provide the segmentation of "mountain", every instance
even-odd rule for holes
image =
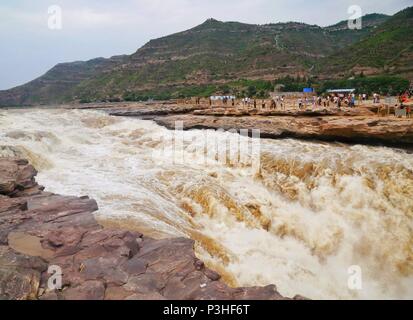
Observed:
[[[362,39],[370,35],[375,29],[386,21],[391,17],[387,15],[381,14],[374,13],[376,14],[369,14],[362,17],[362,27],[360,30],[356,29],[356,30],[349,29],[348,24],[348,20],[344,20],[334,25],[324,28],[329,31],[332,36],[333,36],[335,41],[341,42],[340,47],[345,48],[354,43],[356,43]]]
[[[338,51],[320,62],[320,73],[329,75],[334,74],[340,76],[344,76],[350,73],[357,74],[362,72],[366,75],[375,74],[381,74],[402,75],[407,78],[413,80],[413,7],[410,7],[385,20],[382,24],[374,28],[373,32],[368,36],[353,44]]]
[[[227,82],[237,79],[274,79],[275,75],[280,77],[292,74],[305,75],[310,68],[320,59],[356,41],[357,37],[349,37],[341,41],[336,41],[339,36],[336,32],[330,32],[320,27],[295,22],[264,25],[253,25],[234,22],[221,22],[213,19],[209,19],[201,25],[189,30],[151,41],[134,53],[124,65],[98,75],[83,82],[77,87],[77,92],[80,97],[93,97],[93,99],[103,99],[109,96],[120,97],[128,93],[135,94],[145,94],[155,95],[163,92],[175,96],[182,88],[206,86],[213,84]]]
[[[374,14],[369,14],[362,17],[362,29],[358,31],[360,31],[366,33],[368,32],[370,28],[375,28],[387,21],[391,16],[383,14],[373,13]],[[326,27],[327,30],[332,31],[350,31],[348,27],[348,20],[344,20],[334,25]]]
[[[287,76],[307,76],[316,74],[321,76],[328,75],[329,71],[322,68],[321,61],[331,61],[339,66],[340,59],[348,53],[347,49],[355,47],[368,40],[385,26],[391,26],[394,19],[384,15],[375,14],[364,16],[364,26],[362,30],[349,30],[345,21],[325,28],[296,22],[256,25],[233,22],[223,22],[211,19],[192,29],[150,41],[130,56],[120,56],[107,59],[100,58],[84,62],[76,62],[57,65],[44,75],[22,86],[0,92],[0,105],[23,105],[57,103],[73,101],[92,101],[128,99],[133,100],[148,97],[166,98],[190,95],[205,95],[215,92],[219,87],[224,93],[226,85],[235,86],[241,91],[246,89],[251,81],[273,80]],[[402,56],[409,62],[409,57]],[[403,65],[407,63],[400,60]]]
[[[80,61],[69,63],[62,63],[57,65],[42,76],[24,85],[16,87],[10,90],[0,91],[0,105],[10,106],[21,105],[60,103],[64,101],[70,101],[74,99],[77,86],[84,81],[94,76],[121,64],[125,60],[127,56],[116,56],[109,59],[101,58],[97,58],[86,62]]]

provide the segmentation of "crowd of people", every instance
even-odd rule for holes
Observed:
[[[279,95],[275,96],[269,101],[265,99],[259,99],[246,97],[238,100],[233,96],[218,96],[210,97],[208,100],[210,106],[216,105],[216,103],[226,106],[241,106],[245,108],[276,110],[278,109],[285,110],[287,106],[297,108],[301,110],[311,108],[313,109],[335,107],[339,109],[343,107],[354,108],[365,103],[371,99],[373,103],[378,105],[382,103],[382,98],[380,94],[376,93],[369,95],[365,93],[355,94],[353,91],[348,93],[327,93],[323,95],[303,96],[295,99],[284,95]],[[397,107],[400,109],[406,108],[408,116],[411,112],[409,104],[411,100],[413,92],[411,90],[403,93],[398,96]],[[385,105],[393,104],[394,98],[387,94]],[[201,98],[196,98],[196,104],[201,104]],[[215,103],[213,101],[221,101]]]
[[[332,105],[340,108],[344,106],[349,107],[355,107],[357,103],[357,97],[353,92],[352,94],[330,94],[322,96],[317,96],[301,98],[298,99],[298,105],[299,109],[307,108],[309,106],[317,107],[322,107],[326,108],[332,106]],[[358,101],[360,102],[367,99],[367,95],[359,95]]]
[[[339,108],[344,107],[355,107],[356,105],[368,100],[369,96],[366,94],[359,94],[358,97],[353,93],[351,94],[330,94],[321,96],[303,97],[298,98],[297,103],[298,108],[301,109],[306,108],[310,106],[317,107],[317,106],[326,108],[331,106],[335,106]],[[254,108],[260,107],[262,109],[266,109],[268,101],[264,99],[259,100],[246,97],[240,100],[243,107]],[[287,103],[287,98],[283,95],[278,95],[271,99],[269,106],[269,110],[275,110],[279,107],[283,110],[285,110]],[[224,106],[229,105],[234,106],[238,104],[233,97],[223,97],[219,99]],[[380,103],[380,96],[374,92],[373,97],[373,103]],[[209,105],[212,106],[213,104],[214,99],[209,98]],[[201,99],[196,97],[196,103],[200,105]]]

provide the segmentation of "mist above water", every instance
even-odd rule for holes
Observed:
[[[210,160],[206,163],[198,160],[201,155],[195,151],[205,137],[205,131],[183,132],[186,163],[164,161],[174,152],[168,142],[174,133],[152,122],[126,118],[116,118],[97,111],[39,110],[0,110],[0,145],[9,147],[0,149],[0,155],[18,154],[29,159],[39,172],[38,182],[46,186],[48,191],[69,195],[88,195],[97,200],[100,210],[95,216],[104,223],[136,229],[152,237],[190,237],[196,240],[197,255],[211,267],[222,274],[226,282],[234,286],[246,286],[276,284],[282,294],[288,296],[299,294],[310,298],[333,299],[413,298],[413,156],[403,151],[388,148],[305,142],[294,140],[261,140],[260,167]],[[350,290],[348,284],[350,266],[359,266],[362,271],[362,290]],[[225,141],[235,134],[210,131],[217,141]]]

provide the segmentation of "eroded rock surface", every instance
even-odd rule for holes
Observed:
[[[0,299],[88,300],[181,299],[284,299],[277,291],[275,286],[233,289],[221,282],[218,274],[207,268],[194,254],[194,241],[183,238],[160,240],[155,240],[135,232],[104,229],[94,219],[93,212],[97,210],[97,203],[87,197],[66,197],[45,192],[35,181],[36,170],[25,160],[5,158],[0,159]],[[51,290],[49,285],[51,266],[58,266],[62,272],[62,290]]]
[[[156,117],[154,122],[171,129],[175,129],[175,121],[182,121],[185,130],[198,129],[220,129],[229,130],[233,129],[237,130],[244,129],[259,129],[263,138],[291,138],[326,141],[335,141],[349,143],[357,143],[371,145],[381,145],[399,147],[410,149],[413,148],[413,119],[399,119],[392,117],[387,117],[383,118],[368,116],[330,116],[318,117],[298,116],[294,117],[290,116],[240,116],[236,117],[232,116],[211,116],[187,114],[185,115],[172,115],[164,117]]]
[[[210,106],[206,104],[199,105],[191,104],[179,104],[171,102],[167,104],[153,103],[124,103],[91,105],[83,108],[106,110],[110,115],[135,117],[146,120],[152,120],[161,125],[171,129],[175,129],[175,121],[182,121],[185,130],[198,129],[222,129],[226,130],[259,129],[262,137],[274,139],[285,138],[326,141],[334,141],[352,144],[380,145],[413,149],[413,119],[409,118],[401,119],[391,115],[379,116],[379,111],[387,110],[390,114],[394,114],[394,106],[376,105],[367,104],[353,108],[320,107],[314,108],[310,107],[301,110],[290,105],[285,109],[270,109],[268,103],[265,109],[259,105],[256,109],[243,106]]]

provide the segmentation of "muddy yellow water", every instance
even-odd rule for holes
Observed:
[[[280,292],[288,297],[299,294],[312,298],[328,299],[397,298],[413,299],[413,155],[392,148],[313,143],[293,140],[261,140],[259,159],[253,159],[255,165],[219,161],[217,157],[199,161],[203,154],[198,151],[205,138],[205,131],[183,132],[183,154],[185,162],[167,161],[174,157],[173,132],[151,122],[128,118],[116,118],[94,111],[40,110],[0,110],[0,155],[19,155],[28,158],[39,171],[38,182],[48,187],[48,191],[76,196],[89,195],[97,200],[100,209],[96,217],[108,225],[140,230],[153,237],[185,236],[195,240],[197,255],[222,274],[228,283],[235,286],[244,286],[276,284]],[[236,135],[229,133],[207,132],[220,145]],[[353,265],[360,268],[355,287],[351,285],[354,281]]]

